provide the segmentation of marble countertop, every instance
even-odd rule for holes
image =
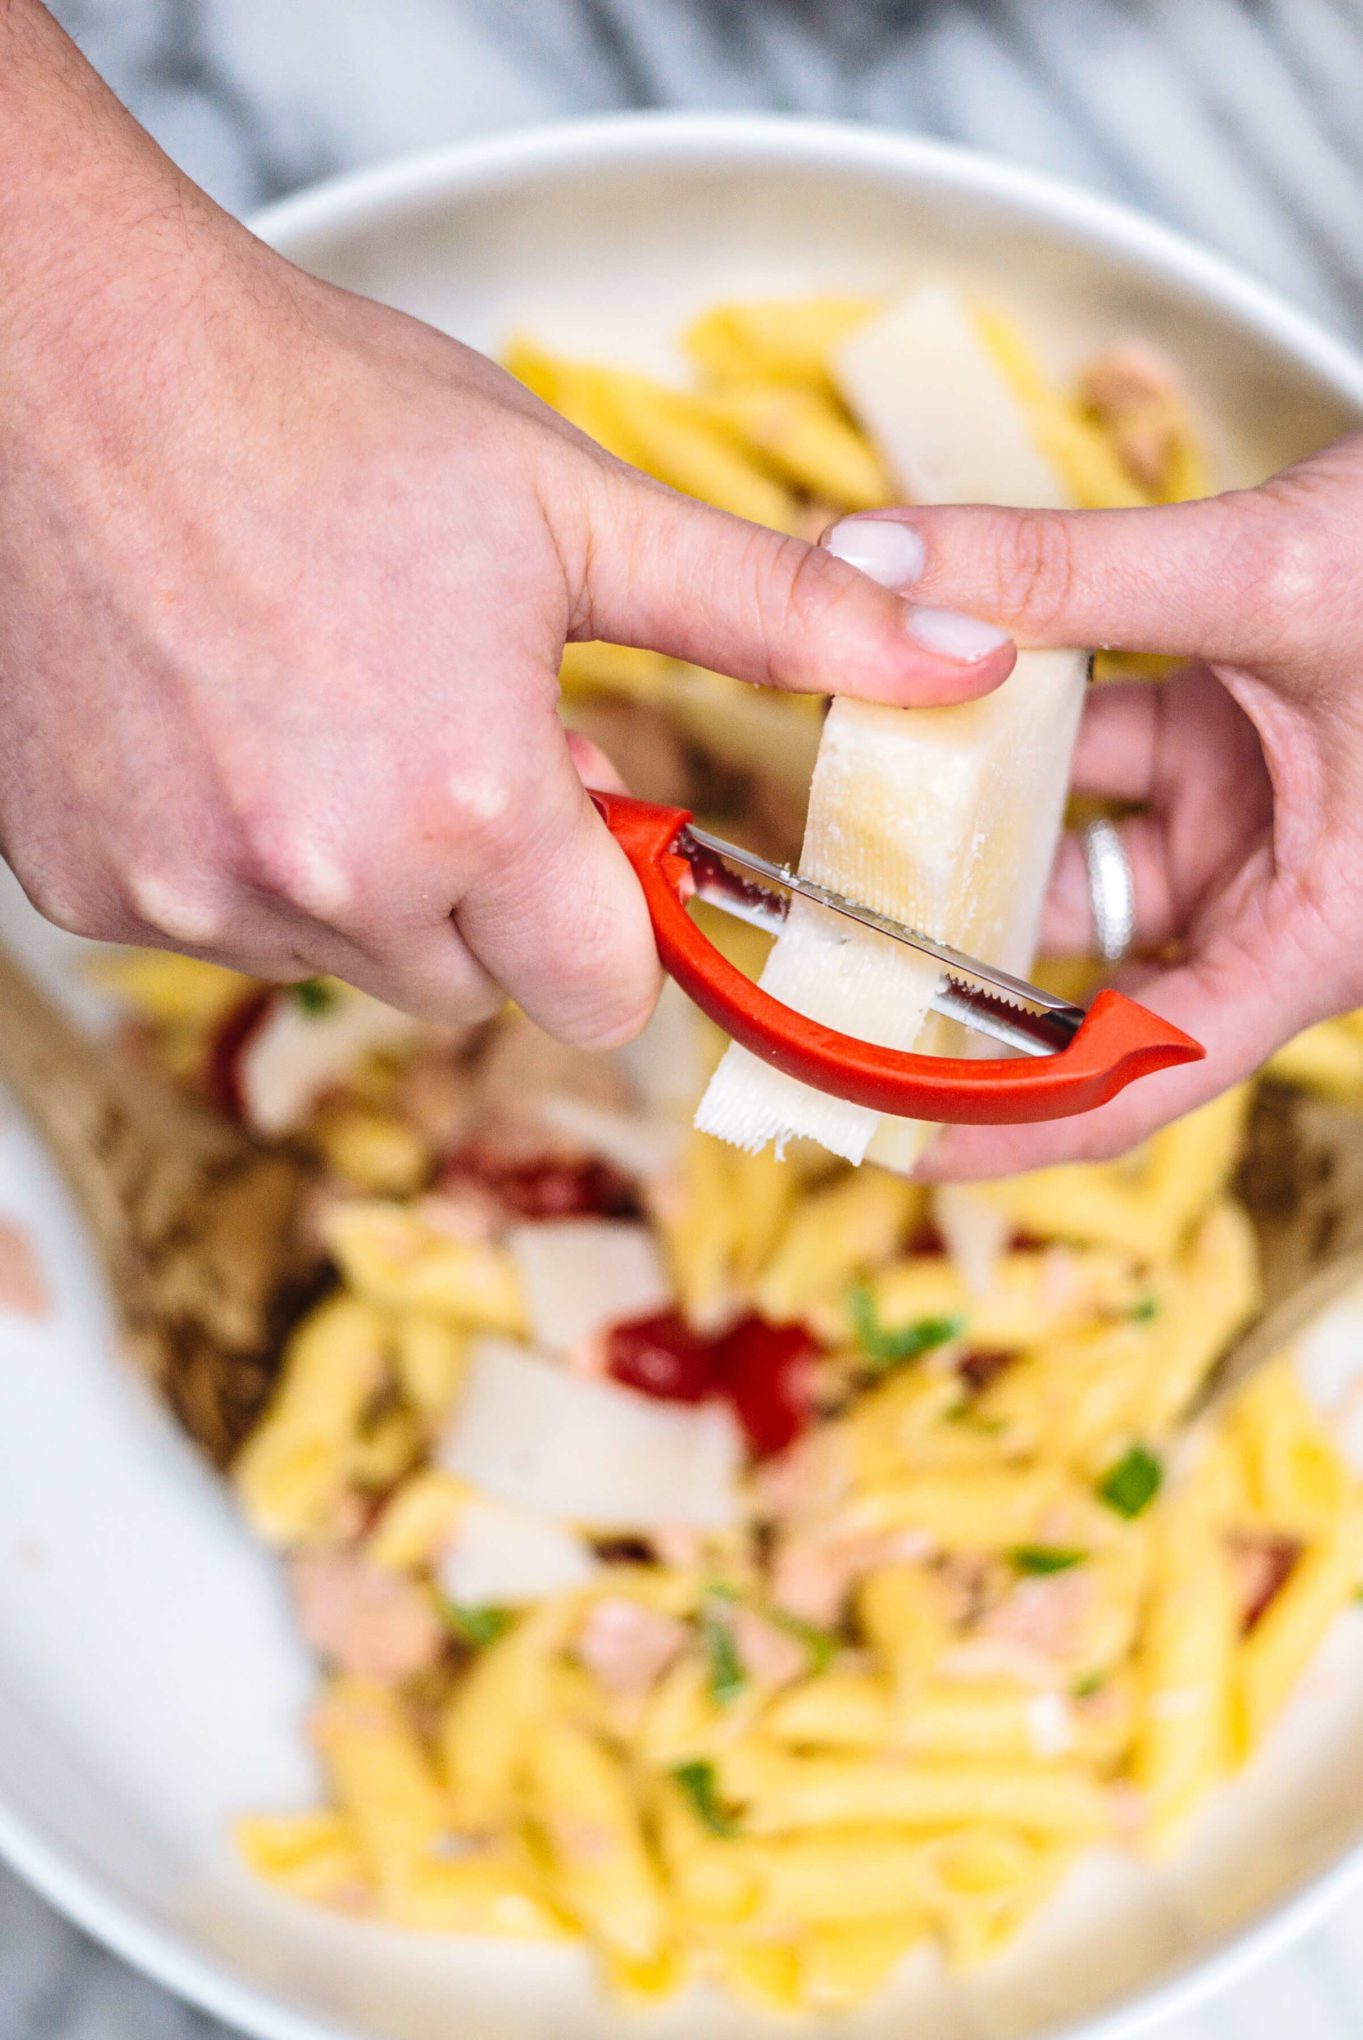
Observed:
[[[1363,0],[494,0],[56,0],[55,11],[167,150],[224,204],[241,213],[316,177],[436,143],[564,115],[638,106],[766,107],[871,120],[969,142],[1133,201],[1256,270],[1346,336],[1363,337]],[[224,2029],[182,2007],[93,1946],[0,1870],[0,2040],[225,2040]],[[1192,2016],[1162,2025],[1160,2040],[1353,2040],[1363,2029],[1363,1888],[1324,1925]]]
[[[166,148],[225,205],[240,212],[333,171],[458,138],[548,118],[635,106],[765,107],[883,122],[974,144],[1136,202],[1260,272],[1339,329],[1363,334],[1363,122],[1363,0],[494,0],[54,0],[55,11]]]

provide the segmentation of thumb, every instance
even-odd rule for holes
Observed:
[[[1261,488],[1171,506],[1069,512],[972,506],[923,507],[844,519],[825,538],[830,551],[851,558],[865,545],[867,525],[910,532],[920,543],[924,564],[914,591],[929,603],[952,605],[995,621],[1025,644],[1091,646],[1159,653],[1237,666],[1285,666],[1301,653],[1328,650],[1343,569],[1332,564],[1336,521],[1319,511],[1304,470]]]
[[[582,575],[584,599],[575,636],[651,648],[750,682],[804,692],[843,694],[898,705],[933,705],[971,699],[996,687],[1011,670],[1015,654],[1006,631],[970,617],[908,602],[894,590],[918,549],[912,535],[888,526],[881,547],[853,565],[804,540],[751,524],[672,491],[634,470],[614,465],[599,471],[594,482]]]
[[[483,968],[540,1027],[573,1046],[605,1049],[636,1035],[651,1011],[662,979],[645,899],[629,862],[591,804],[583,782],[619,786],[618,777],[602,754],[567,735],[555,715],[525,718],[518,729],[516,754],[505,770],[506,797],[490,801],[475,872],[455,911],[458,933]]]

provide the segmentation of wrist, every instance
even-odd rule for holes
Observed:
[[[0,421],[0,436],[26,436],[36,421],[58,412],[94,414],[120,386],[145,389],[156,355],[172,341],[232,241],[249,238],[171,163],[100,80],[37,0],[0,0],[0,378],[5,386],[7,419]]]

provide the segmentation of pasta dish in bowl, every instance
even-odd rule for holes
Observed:
[[[867,2001],[906,1957],[987,1963],[1097,1847],[1167,1857],[1268,1731],[1363,1568],[1363,1487],[1284,1355],[1206,1417],[1202,1391],[1259,1304],[1256,1230],[1233,1185],[1252,1094],[1230,1093],[1121,1161],[930,1193],[902,1174],[847,1166],[811,1142],[747,1153],[688,1124],[721,1041],[671,990],[644,1041],[610,1058],[561,1050],[514,1014],[466,1039],[441,1039],[329,980],[273,991],[179,959],[135,957],[106,971],[138,1011],[134,1045],[267,1135],[303,1144],[321,1171],[315,1221],[338,1282],[292,1337],[275,1390],[232,1467],[248,1522],[284,1559],[300,1629],[322,1664],[309,1730],[327,1792],[319,1807],[242,1817],[236,1840],[256,1874],[293,1898],[426,1933],[590,1941],[612,1993],[648,2001],[705,1978],[761,2009],[839,2011]],[[881,455],[836,388],[835,348],[877,312],[862,300],[824,298],[719,305],[689,329],[690,388],[513,343],[510,365],[584,429],[676,485],[790,530],[891,498]],[[568,711],[627,762],[780,837],[807,772],[821,713],[648,653],[584,644],[565,663]],[[960,307],[1042,451],[1080,504],[1168,501],[1204,487],[1198,436],[1176,368],[1141,338],[1121,340],[1056,385],[997,311]],[[1363,1059],[1363,1032],[1344,1020],[1293,1046],[1278,1073],[1336,1084]],[[1097,680],[1134,663],[1105,655]]]
[[[792,1139],[782,1163],[694,1133],[690,1119],[723,1044],[671,998],[639,1046],[587,1065],[518,1023],[444,1041],[330,983],[281,991],[140,955],[100,962],[132,1052],[311,1162],[333,1287],[297,1332],[225,1488],[108,1358],[113,1327],[79,1230],[21,1125],[0,1128],[0,1197],[31,1229],[53,1313],[6,1320],[0,1419],[0,1849],[43,1893],[162,1982],[268,2040],[515,2040],[613,2040],[636,2031],[739,2040],[795,2006],[805,2027],[966,2040],[1127,2032],[1301,1922],[1357,1858],[1363,1757],[1350,1560],[1356,1501],[1347,1422],[1358,1340],[1348,1317],[1206,1416],[1198,1387],[1274,1276],[1275,1143],[1309,1084],[1353,1111],[1363,1036],[1343,1021],[1296,1045],[1262,1084],[1119,1165],[940,1195]],[[808,533],[840,506],[885,499],[885,462],[819,364],[858,318],[915,290],[951,293],[1070,499],[1107,501],[1252,481],[1363,417],[1363,375],[1342,349],[1252,284],[1115,208],[907,137],[739,117],[614,122],[497,140],[302,196],[261,224],[289,256],[503,354],[549,400],[667,480]],[[638,653],[577,646],[564,667],[565,713],[614,757],[633,788],[781,857],[796,850],[822,712]],[[18,899],[0,900],[7,942],[83,1002],[90,959],[33,923]]]

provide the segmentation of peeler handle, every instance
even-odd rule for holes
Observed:
[[[1105,1103],[1138,1077],[1203,1058],[1201,1044],[1144,1007],[1109,988],[1099,992],[1070,1045],[1053,1055],[1032,1059],[964,1059],[915,1054],[870,1043],[825,1026],[772,997],[723,956],[686,910],[694,887],[689,860],[676,844],[691,818],[690,811],[593,790],[590,797],[637,873],[649,910],[661,962],[697,1005],[749,1053],[807,1085],[885,1114],[948,1123],[1026,1123],[1079,1114]]]

